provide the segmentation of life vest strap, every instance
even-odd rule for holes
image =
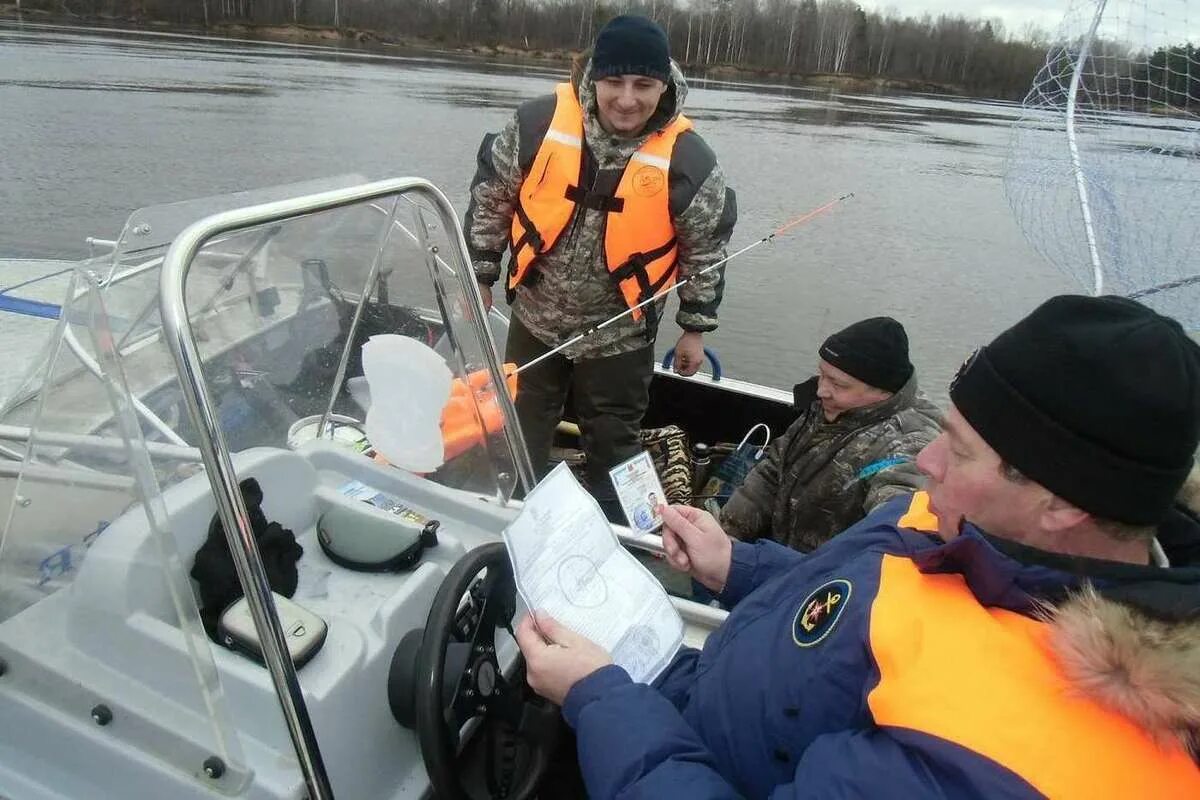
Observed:
[[[608,213],[619,213],[623,210],[625,202],[623,198],[597,192],[587,191],[579,186],[569,185],[565,192],[565,198],[579,206]]]
[[[672,265],[671,269],[664,273],[659,280],[650,285],[649,296],[651,296],[662,290],[665,285],[674,278],[678,270],[678,263]]]
[[[629,278],[635,278],[639,287],[638,303],[643,302],[653,296],[672,279],[677,270],[677,264],[663,274],[658,281],[651,283],[646,267],[651,263],[669,253],[676,245],[676,238],[672,237],[667,243],[649,251],[634,253],[620,267],[610,272],[610,276],[618,283]],[[658,307],[654,304],[648,304],[643,310],[646,320],[646,339],[652,341],[657,330],[659,320]]]
[[[522,235],[512,246],[511,251],[515,260],[523,247],[531,244],[536,254],[542,254],[544,246],[544,241],[533,222],[523,207],[519,199],[515,206],[515,212],[520,219],[523,227]]]
[[[609,273],[615,281],[620,281],[633,277],[638,279],[639,284],[648,289],[651,285],[646,274],[647,265],[667,254],[676,246],[676,238],[672,237],[669,241],[662,245],[649,251],[633,253],[622,265]],[[658,284],[660,288],[669,276],[674,274],[674,269],[666,274]]]
[[[511,244],[511,253],[508,264],[508,274],[505,282],[506,296],[506,301],[511,305],[515,299],[517,282],[518,260],[520,253],[525,246],[530,245],[534,248],[535,253],[540,253],[544,243],[518,198],[515,207],[515,213],[522,222],[523,232],[520,238]],[[522,277],[522,282],[528,282],[531,271],[527,269]]]

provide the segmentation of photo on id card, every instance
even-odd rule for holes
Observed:
[[[665,502],[665,495],[650,455],[644,451],[611,469],[609,473],[619,502],[631,529],[639,533],[649,533],[661,527],[662,520],[658,510],[659,505]]]

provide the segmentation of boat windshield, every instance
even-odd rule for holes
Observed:
[[[514,445],[484,369],[486,353],[507,328],[500,314],[483,315],[457,276],[461,268],[456,226],[414,196],[407,193],[267,225],[229,231],[204,244],[189,269],[186,306],[203,363],[204,375],[231,453],[262,445],[293,446],[316,437],[319,421],[326,417],[325,437],[369,449],[363,435],[371,394],[362,367],[362,347],[371,337],[387,334],[410,338],[436,353],[452,374],[452,393],[445,403],[442,463],[429,476],[443,484],[508,499],[516,486]],[[355,185],[354,175],[141,209],[131,215],[111,255],[79,263],[80,281],[97,283],[117,352],[127,374],[139,428],[149,443],[192,447],[196,441],[161,327],[159,293],[162,261],[171,240],[190,222],[229,209]],[[0,410],[0,453],[17,460],[45,396],[55,396],[54,420],[42,418],[39,427],[63,434],[113,436],[117,423],[108,402],[91,383],[102,373],[86,330],[60,323],[44,354]],[[176,465],[158,472],[159,483],[169,484],[191,472]],[[101,456],[78,450],[69,457],[89,467]],[[405,397],[391,397],[393,415],[403,421]]]
[[[507,501],[516,487],[519,438],[509,426],[488,366],[496,367],[495,346],[473,283],[460,278],[468,275],[456,220],[443,218],[423,196],[403,192],[269,223],[228,230],[202,243],[186,274],[186,310],[203,364],[203,377],[230,453],[261,445],[297,448],[315,438],[328,439],[451,487]],[[178,386],[154,398],[155,407],[171,413],[179,400]],[[180,434],[192,443],[196,434],[184,423]]]

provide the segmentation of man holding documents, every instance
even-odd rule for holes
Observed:
[[[1048,301],[969,359],[951,385],[946,430],[917,457],[928,491],[893,500],[809,555],[769,542],[734,542],[702,510],[664,508],[664,543],[670,562],[715,592],[734,611],[700,651],[683,649],[651,685],[636,683],[601,648],[545,616],[523,620],[518,632],[532,688],[560,705],[577,738],[580,767],[591,798],[1081,797],[1200,798],[1200,571],[1167,566],[1155,538],[1190,467],[1200,436],[1200,350],[1175,322],[1127,299],[1063,296]]]

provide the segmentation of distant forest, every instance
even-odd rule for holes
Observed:
[[[950,16],[901,17],[896,11],[868,12],[851,0],[506,0],[19,0],[24,7],[85,16],[104,16],[208,27],[234,24],[311,26],[422,40],[450,47],[493,47],[556,52],[585,49],[605,21],[620,13],[640,13],[653,18],[668,32],[674,57],[690,69],[700,71],[727,67],[785,76],[841,75],[946,87],[973,95],[1020,100],[1046,59],[1047,35],[1033,27],[1006,32],[999,21]],[[1158,64],[1174,59],[1177,48],[1169,55],[1163,54]]]

